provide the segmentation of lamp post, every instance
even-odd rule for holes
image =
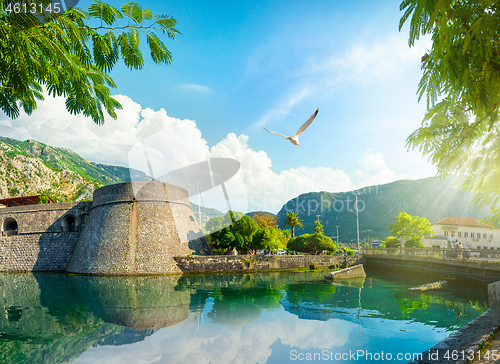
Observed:
[[[337,248],[339,243],[339,239],[338,230],[339,226],[336,226],[337,230],[337,236],[336,234],[337,240]]]
[[[322,216],[319,214],[317,216],[316,214],[317,220],[319,223],[319,218]]]
[[[357,250],[358,260],[359,258],[359,221],[358,204],[357,195],[358,195],[357,193],[355,194],[356,200],[355,204],[356,210],[356,214],[357,232]]]

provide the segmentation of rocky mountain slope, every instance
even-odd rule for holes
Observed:
[[[358,198],[360,239],[369,238],[384,238],[390,234],[388,225],[395,222],[395,217],[401,212],[405,212],[411,215],[427,218],[430,222],[434,223],[447,216],[482,218],[488,215],[488,207],[479,208],[471,203],[474,194],[463,191],[459,191],[454,187],[459,181],[451,177],[441,181],[437,178],[430,178],[415,180],[402,180],[383,185],[367,187],[358,191]],[[310,233],[314,232],[313,225],[318,217],[324,226],[325,235],[336,236],[337,231],[335,226],[339,226],[339,233],[340,241],[349,243],[356,240],[355,196],[354,191],[339,193],[330,193],[325,191],[303,194],[287,202],[278,214],[282,227],[287,211],[297,211],[304,222],[304,229],[295,230],[297,234]]]
[[[141,171],[124,167],[102,164],[88,161],[69,149],[53,147],[34,140],[19,141],[11,138],[0,137],[0,198],[42,194],[50,196],[57,202],[91,200],[94,189],[107,185],[135,180],[152,181],[153,179]],[[219,210],[201,207],[204,219],[224,215]],[[193,211],[198,212],[198,205],[191,203]]]
[[[146,180],[153,180],[142,172],[124,167],[105,165],[87,161],[69,149],[52,147],[34,140],[19,141],[15,139],[0,137],[0,194],[2,198],[15,196],[45,194],[57,201],[74,201],[91,199],[93,190],[105,185],[129,181],[131,172],[135,179]]]

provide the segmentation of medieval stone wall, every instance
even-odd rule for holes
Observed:
[[[58,233],[46,233],[24,234],[0,238],[0,272],[47,271],[64,271],[78,240],[79,233],[73,232]]]
[[[0,237],[0,271],[6,272],[29,271],[64,271],[76,245],[81,230],[85,224],[86,216],[91,206],[90,202],[47,204],[19,206],[0,209],[0,226],[2,233]],[[69,232],[67,224],[67,217],[72,217],[75,224]],[[14,220],[17,224],[17,230],[8,230],[8,224]]]
[[[66,271],[74,273],[119,275],[181,273],[172,257],[179,255],[185,255],[194,252],[200,254],[211,254],[210,248],[202,235],[197,222],[190,208],[187,191],[177,186],[156,182],[130,182],[103,187],[95,191],[93,202],[45,204],[20,206],[0,209],[0,271],[6,272],[29,271]]]

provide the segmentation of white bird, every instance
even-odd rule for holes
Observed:
[[[317,115],[319,110],[319,107],[311,116],[298,130],[295,135],[296,136],[292,136],[286,137],[285,135],[263,128],[267,131],[272,133],[283,137],[290,141],[292,144],[301,146],[300,145],[298,141],[299,136],[300,136],[313,121]]]

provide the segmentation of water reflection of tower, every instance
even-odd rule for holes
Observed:
[[[105,277],[68,276],[69,281],[81,302],[85,303],[96,316],[109,323],[128,327],[135,330],[157,329],[175,325],[187,319],[189,315],[190,295],[189,291],[178,286],[177,282],[178,278],[169,276]]]

